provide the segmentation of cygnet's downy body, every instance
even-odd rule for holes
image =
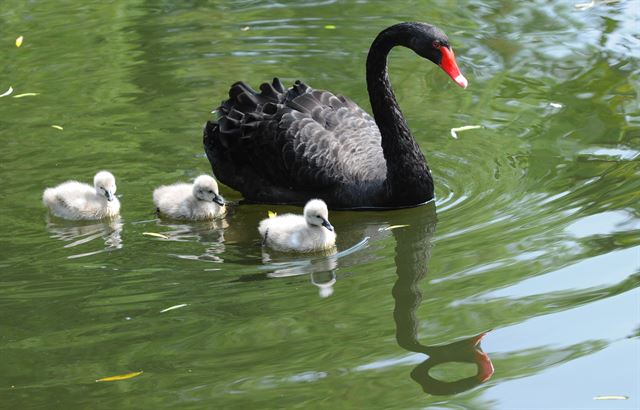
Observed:
[[[209,220],[223,216],[226,212],[224,200],[219,194],[218,185],[214,178],[208,175],[200,175],[195,180],[193,184],[179,183],[156,188],[153,193],[153,200],[160,214],[169,218],[181,220]]]
[[[94,187],[87,184],[72,180],[63,183],[55,187],[45,189],[43,196],[43,202],[55,216],[71,220],[95,220],[114,217],[119,214],[120,208],[120,203],[118,199],[115,195],[116,189],[115,177],[109,171],[100,171],[94,176]]]
[[[336,234],[328,219],[328,210],[324,201],[317,199],[312,199],[305,205],[303,215],[286,214],[262,220],[259,225],[258,230],[263,240],[263,244],[279,251],[310,252],[325,250],[335,246]]]

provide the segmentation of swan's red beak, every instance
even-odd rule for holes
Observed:
[[[456,62],[454,54],[452,50],[449,47],[443,46],[440,49],[442,56],[440,67],[452,78],[455,83],[464,88],[468,87],[468,82],[466,78],[461,74]]]

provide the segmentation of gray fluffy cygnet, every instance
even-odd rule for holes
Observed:
[[[325,250],[335,246],[336,234],[333,227],[329,222],[327,206],[324,201],[317,199],[311,199],[304,207],[303,215],[286,214],[262,220],[259,224],[258,230],[263,240],[263,244],[279,251],[310,252]]]
[[[195,180],[193,184],[181,183],[177,183],[156,188],[153,193],[153,200],[160,214],[173,219],[186,220],[209,220],[223,216],[226,212],[226,208],[224,200],[219,194],[218,185],[215,179],[208,175],[200,175]]]
[[[119,200],[115,197],[116,187],[115,177],[109,171],[99,171],[94,178],[94,187],[74,180],[67,181],[55,187],[45,189],[43,196],[43,202],[49,209],[53,215],[66,219],[73,220],[94,220],[113,217],[119,214],[120,206]]]

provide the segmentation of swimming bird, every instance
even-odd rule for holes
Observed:
[[[466,88],[468,82],[460,72],[447,36],[440,29],[425,23],[399,23],[380,32],[371,45],[366,62],[366,81],[374,118],[347,97],[322,90],[316,90],[297,80],[288,91],[278,79],[261,85],[259,93],[243,82],[237,82],[230,87],[229,97],[217,110],[218,120],[207,122],[204,128],[204,148],[215,175],[219,181],[240,192],[248,202],[302,204],[312,198],[321,198],[332,208],[399,208],[419,205],[432,199],[434,195],[433,181],[429,167],[400,110],[390,83],[387,71],[387,56],[394,46],[404,46],[441,67],[459,86]]]
[[[157,208],[159,213],[170,218],[185,220],[210,220],[222,216],[226,213],[226,209],[224,200],[219,194],[218,184],[214,178],[208,175],[200,175],[194,180],[193,184],[183,183],[177,183],[156,188],[153,193],[153,200]]]
[[[328,219],[328,211],[326,203],[319,199],[312,199],[304,206],[303,215],[285,214],[265,219],[260,222],[258,230],[263,240],[263,244],[279,251],[311,252],[329,249],[335,245],[336,234]]]
[[[53,215],[66,219],[75,220],[94,220],[113,217],[119,214],[120,207],[120,203],[117,197],[115,197],[116,187],[115,177],[109,171],[100,171],[94,176],[93,187],[87,184],[72,180],[63,183],[55,187],[45,189],[43,196],[43,204],[48,207]]]

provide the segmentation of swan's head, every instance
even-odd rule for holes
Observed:
[[[193,186],[193,195],[199,200],[213,202],[223,207],[225,203],[223,198],[219,194],[218,184],[214,178],[208,175],[199,175],[195,180]]]
[[[94,186],[96,193],[100,195],[104,195],[108,201],[113,201],[115,197],[116,187],[115,177],[110,172],[106,171],[99,171],[94,177]]]
[[[306,220],[307,224],[314,226],[322,226],[330,231],[334,230],[333,226],[329,223],[328,216],[328,210],[325,202],[319,199],[315,199],[308,201],[304,208],[304,216]]]
[[[464,88],[468,86],[468,81],[461,73],[457,65],[453,51],[446,34],[436,27],[425,23],[400,23],[406,27],[408,38],[405,38],[406,46],[410,48],[419,55],[431,61],[440,67],[452,78],[455,83]]]

